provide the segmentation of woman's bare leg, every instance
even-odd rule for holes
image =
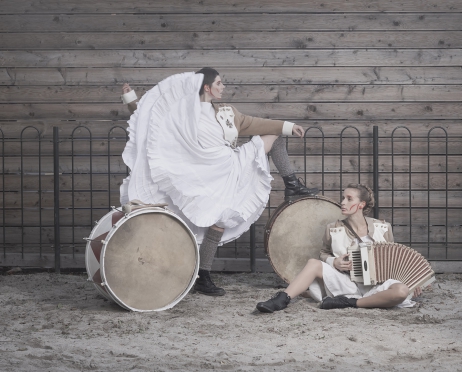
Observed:
[[[296,277],[284,291],[292,298],[296,297],[307,289],[316,278],[322,278],[323,273],[322,266],[322,262],[316,259],[309,259],[307,263],[300,273]]]
[[[269,313],[282,310],[287,307],[291,299],[303,292],[307,289],[316,278],[322,278],[322,265],[321,261],[314,259],[310,259],[302,270],[291,283],[283,292],[279,292],[269,300],[257,303],[257,308],[260,312]]]
[[[405,284],[399,283],[393,284],[386,290],[357,300],[356,306],[359,308],[383,308],[392,307],[397,305],[404,301],[409,294],[409,289]]]
[[[262,135],[261,138],[264,144],[264,148],[266,155],[270,151],[272,147],[274,142],[278,139],[279,136],[273,135]]]
[[[215,225],[213,225],[209,227],[215,230],[220,232],[224,232],[224,228],[221,228]]]

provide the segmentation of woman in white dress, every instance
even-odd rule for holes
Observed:
[[[358,236],[362,242],[393,242],[391,224],[365,216],[373,207],[375,203],[373,191],[367,186],[359,184],[349,184],[343,194],[342,213],[347,218],[328,224],[323,239],[323,248],[320,253],[320,260],[310,259],[302,270],[284,291],[276,293],[270,300],[258,303],[256,308],[262,312],[270,313],[286,308],[290,300],[308,289],[312,297],[321,303],[321,309],[328,309],[352,307],[365,308],[384,308],[396,306],[405,307],[413,306],[414,302],[406,299],[409,294],[408,286],[396,280],[390,279],[380,285],[372,286],[366,286],[361,283],[355,283],[351,281],[348,271],[352,269],[352,262],[348,260],[347,248],[359,244]],[[421,288],[417,288],[414,293],[416,297],[421,294]],[[322,282],[327,296],[322,298]]]
[[[272,179],[266,154],[271,151],[271,156],[286,184],[285,196],[289,198],[317,194],[318,190],[305,187],[296,177],[291,167],[283,139],[280,135],[304,136],[304,128],[293,123],[252,117],[241,114],[234,106],[213,103],[212,100],[220,100],[225,87],[217,71],[211,68],[204,68],[196,73],[186,73],[170,76],[145,93],[136,106],[136,95],[126,83],[123,88],[124,93],[122,97],[132,113],[128,129],[130,138],[123,153],[123,159],[131,171],[121,187],[121,203],[125,205],[130,200],[138,199],[145,203],[165,203],[184,220],[196,235],[200,248],[200,270],[194,288],[199,293],[216,296],[224,295],[226,291],[215,286],[209,274],[217,246],[238,238],[259,218],[267,203],[271,189],[270,183]],[[254,136],[250,141],[241,146],[236,147],[238,135]]]

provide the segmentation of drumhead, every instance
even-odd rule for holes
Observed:
[[[172,213],[159,208],[144,208],[133,212],[117,222],[107,236],[102,252],[101,275],[104,286],[118,304],[128,309],[136,311],[156,311],[171,308],[187,294],[194,283],[199,268],[199,253],[195,237],[182,220]]]
[[[319,254],[322,247],[322,239],[327,224],[343,218],[340,204],[326,197],[317,196],[315,197],[307,197],[285,202],[278,207],[268,222],[265,229],[265,248],[271,264],[276,272],[285,282],[290,283],[306,264],[309,258],[319,259]]]

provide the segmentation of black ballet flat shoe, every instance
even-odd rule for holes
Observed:
[[[285,185],[285,200],[291,200],[306,196],[316,196],[319,192],[319,188],[307,188],[301,179],[296,177],[294,174],[288,176],[282,177]]]
[[[275,311],[277,311],[285,309],[289,303],[291,299],[290,296],[288,296],[286,292],[282,292],[280,291],[275,294],[270,300],[263,302],[261,302],[256,305],[257,309],[261,312],[268,313],[272,313]]]
[[[226,293],[224,289],[216,286],[213,282],[210,276],[210,271],[200,269],[198,275],[200,276],[196,280],[195,284],[192,291],[202,294],[212,296],[222,296]]]
[[[321,305],[321,309],[337,309],[353,307],[351,308],[357,308],[357,299],[353,298],[348,298],[344,296],[337,296],[333,298],[331,297],[325,297],[322,302]]]

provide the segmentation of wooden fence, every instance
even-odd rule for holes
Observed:
[[[3,0],[0,9],[0,127],[5,138],[17,137],[22,129],[32,125],[38,132],[27,130],[26,135],[40,138],[45,149],[51,151],[51,127],[58,126],[63,139],[81,124],[89,129],[94,138],[103,138],[113,126],[125,127],[129,112],[119,101],[122,83],[127,81],[141,94],[172,73],[196,70],[206,65],[217,68],[226,84],[224,101],[234,103],[241,112],[251,115],[293,121],[306,127],[321,128],[326,135],[337,136],[342,128],[352,124],[367,138],[376,124],[381,137],[389,137],[396,127],[407,126],[414,137],[426,137],[433,126],[442,127],[451,139],[462,136],[462,0],[411,0],[407,2],[362,0],[308,1],[181,0],[124,2],[114,1],[65,1]],[[379,186],[385,194],[393,188],[406,189],[418,203],[425,198],[424,191],[410,191],[424,188],[426,164],[409,163],[408,157],[394,158],[393,166],[397,172],[392,184],[389,176],[381,177]],[[460,144],[449,141],[449,159],[450,175],[447,182],[435,176],[428,186],[432,191],[448,190],[449,205],[458,205],[461,196],[460,161],[455,156],[460,153]],[[17,162],[21,151],[34,154],[34,145],[23,147],[13,141],[2,147],[9,160],[7,181],[2,190],[9,204],[20,187]],[[425,142],[396,141],[394,151],[428,155]],[[304,162],[300,144],[290,139],[289,150],[295,168],[301,173]],[[327,193],[339,194],[338,171],[333,171],[324,185]],[[111,147],[112,172],[124,168],[119,159],[122,143]],[[272,207],[279,201],[282,187],[279,177],[275,177]],[[348,172],[370,172],[370,168],[359,169],[354,156],[344,162],[349,165]],[[460,222],[455,216],[450,225],[456,242],[460,238]],[[227,258],[229,249],[245,258],[248,250],[243,242],[243,248],[222,249],[222,256]],[[308,185],[320,185],[319,169],[314,167]],[[95,204],[107,206],[108,196],[95,193]],[[107,153],[107,142],[93,146],[94,154]],[[430,156],[433,166],[446,170],[441,157]],[[109,171],[106,161],[96,159],[97,169],[103,173]],[[392,157],[382,157],[380,165],[390,171]],[[26,163],[32,173],[38,171],[32,155]],[[328,157],[327,169],[336,169],[337,159]],[[88,163],[88,156],[77,159],[82,170]],[[45,178],[41,188],[51,191],[50,181]],[[33,215],[24,215],[24,223],[33,223]],[[9,217],[2,224],[17,223],[17,218]],[[62,151],[69,151],[69,144],[63,144]],[[121,180],[114,177],[114,187]],[[215,268],[226,269],[227,263]],[[406,171],[415,173],[410,179]]]

